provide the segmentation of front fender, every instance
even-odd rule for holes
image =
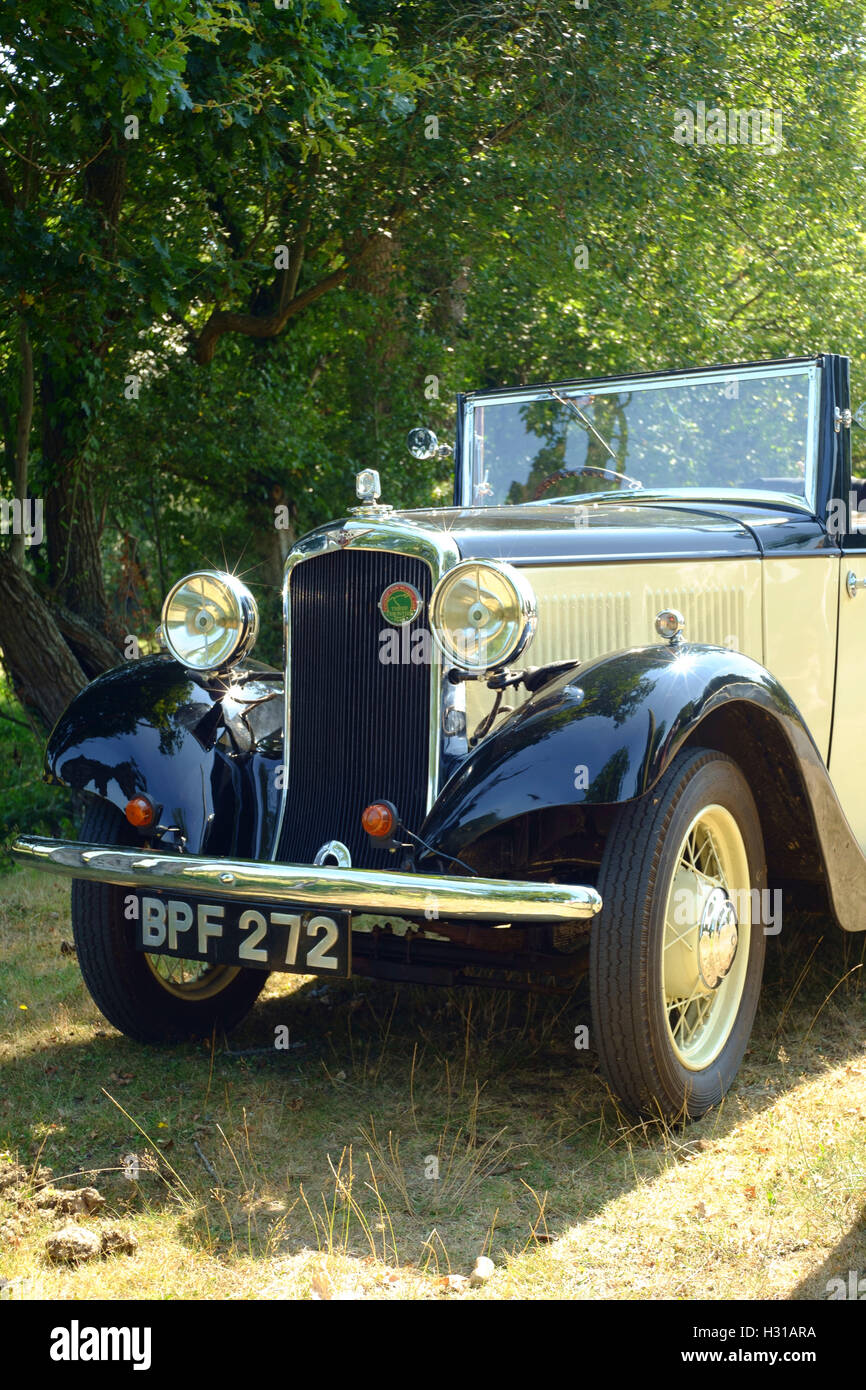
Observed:
[[[234,697],[254,693],[248,680],[234,688],[232,676],[218,679],[192,673],[167,656],[146,657],[108,671],[82,690],[58,721],[48,741],[45,759],[47,779],[99,796],[123,810],[131,797],[146,792],[161,809],[162,844],[182,844],[187,852],[269,859],[279,805],[279,792],[274,771],[282,760],[282,688],[280,674],[257,663],[249,663],[245,672],[266,690],[260,706]],[[255,726],[251,725],[253,707],[257,712]]]
[[[651,790],[688,739],[699,743],[701,723],[727,705],[767,715],[781,735],[800,776],[815,839],[838,921],[850,931],[866,928],[866,861],[839,803],[822,758],[797,707],[778,680],[758,663],[739,653],[720,648],[687,644],[628,650],[564,672],[539,691],[478,745],[447,783],[421,830],[422,839],[437,850],[456,857],[476,840],[521,815],[555,807],[618,804],[644,795]]]

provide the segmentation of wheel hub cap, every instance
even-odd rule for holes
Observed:
[[[697,956],[698,968],[701,980],[707,989],[715,991],[731,970],[736,956],[739,936],[737,915],[733,903],[722,888],[716,888],[709,895],[703,908],[698,931]]]

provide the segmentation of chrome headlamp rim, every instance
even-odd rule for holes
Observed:
[[[459,669],[478,674],[500,670],[521,655],[534,636],[537,626],[537,599],[531,583],[519,570],[503,561],[470,557],[461,561],[445,573],[435,586],[429,602],[430,627],[434,642],[447,661]],[[505,652],[500,654],[494,663],[473,664],[459,657],[451,646],[440,638],[438,626],[435,619],[442,595],[453,581],[463,574],[479,568],[494,574],[512,588],[517,603],[520,621],[518,630]]]
[[[243,582],[229,572],[212,569],[202,569],[189,572],[177,581],[168,592],[162,605],[160,626],[162,643],[169,654],[187,670],[207,674],[222,672],[244,660],[252,650],[258,637],[259,625],[259,616],[257,603],[251,592]],[[229,592],[237,607],[238,625],[235,640],[230,650],[214,662],[193,665],[185,654],[176,649],[172,642],[167,617],[169,606],[179,590],[197,578],[216,580]]]

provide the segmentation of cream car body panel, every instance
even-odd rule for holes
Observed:
[[[866,587],[859,587],[849,594],[847,579],[849,574],[866,586],[866,552],[861,550],[842,554],[838,595],[838,617],[839,647],[836,675],[835,705],[830,766],[831,780],[862,850],[866,853],[866,741],[862,709],[866,687]]]
[[[830,551],[806,556],[765,557],[763,561],[764,665],[774,674],[789,693],[800,711],[825,761],[829,758],[836,669],[836,654],[840,561],[838,555]]]
[[[532,584],[538,600],[538,629],[526,658],[537,666],[571,658],[589,662],[606,654],[659,641],[653,623],[661,609],[678,609],[686,618],[685,636],[690,641],[738,650],[763,664],[763,635],[761,617],[761,562],[758,556],[745,560],[697,560],[684,564],[667,561],[634,561],[598,565],[528,566],[522,569]],[[467,684],[467,720],[470,733],[491,707],[492,695],[481,682]],[[831,689],[825,702],[829,711]]]

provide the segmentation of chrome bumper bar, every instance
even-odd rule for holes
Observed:
[[[190,895],[198,893],[228,899],[288,902],[313,909],[327,907],[361,913],[466,920],[500,925],[569,922],[591,918],[602,906],[601,898],[593,887],[472,877],[432,875],[220,859],[165,854],[38,837],[20,837],[11,848],[16,862],[76,878],[100,881],[141,890],[149,888]]]

